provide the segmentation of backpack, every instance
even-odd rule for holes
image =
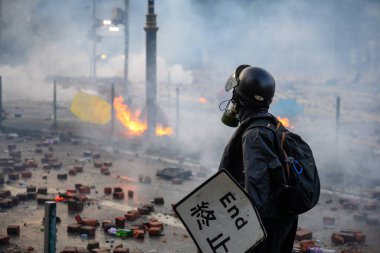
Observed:
[[[280,159],[284,169],[281,173],[283,173],[284,182],[275,192],[272,197],[277,203],[281,209],[288,213],[297,215],[306,212],[314,207],[318,202],[320,194],[320,182],[318,173],[312,151],[308,144],[298,135],[285,128],[280,121],[273,117],[276,123],[275,128],[271,127],[269,128],[275,132],[275,144],[277,147],[277,153]],[[263,124],[258,122],[254,122],[248,127],[250,128],[258,126],[263,127],[268,127],[269,124]]]

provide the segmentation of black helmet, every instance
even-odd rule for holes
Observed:
[[[240,65],[236,70],[230,77],[227,82],[225,88],[227,92],[233,88],[242,106],[263,106],[268,107],[272,102],[275,91],[275,81],[271,74],[265,70],[261,68],[256,67],[252,67],[248,65]]]

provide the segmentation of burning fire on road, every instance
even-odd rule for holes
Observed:
[[[134,112],[129,108],[127,104],[125,104],[122,95],[114,99],[114,105],[116,117],[120,123],[124,126],[127,131],[127,135],[137,136],[142,135],[147,129],[147,123],[139,119],[141,112],[137,110]],[[162,124],[157,124],[155,134],[158,136],[168,136],[173,134],[173,129],[167,126],[163,126]]]

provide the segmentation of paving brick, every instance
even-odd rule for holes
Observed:
[[[92,154],[92,158],[95,159],[100,159],[101,158],[101,154],[97,153],[93,153],[95,154]]]
[[[104,187],[104,194],[111,194],[112,192],[112,188],[110,187]]]
[[[123,189],[120,187],[114,187],[114,192],[123,192]]]
[[[95,230],[96,228],[92,226],[82,226],[80,229],[80,233],[83,234],[87,234],[89,236],[95,236]]]
[[[300,229],[296,231],[296,234],[295,239],[299,241],[305,240],[312,239],[312,232],[306,229]]]
[[[27,186],[27,190],[28,194],[30,192],[36,192],[37,188],[34,186]]]
[[[48,192],[46,187],[39,187],[37,191],[38,194],[47,195]]]
[[[145,232],[144,230],[136,229],[137,230],[133,230],[133,237],[136,239],[144,239]]]
[[[144,208],[148,208],[149,210],[149,212],[154,212],[155,210],[154,205],[152,204],[144,204],[143,206]]]
[[[32,173],[28,171],[24,172],[21,172],[21,177],[24,179],[31,178],[32,177]]]
[[[9,238],[10,240],[9,236],[0,234],[0,245],[5,245],[9,244]]]
[[[18,225],[9,225],[7,228],[7,234],[10,235],[19,235],[20,233],[20,226]]]
[[[97,161],[93,163],[95,168],[101,168],[103,165],[103,163],[99,161]]]
[[[57,179],[62,180],[67,180],[68,177],[67,173],[60,173],[58,174],[57,175]]]
[[[70,233],[80,233],[80,229],[82,225],[80,224],[71,224],[67,226],[67,232]]]
[[[45,170],[50,170],[51,168],[50,164],[46,163],[42,164],[42,169]]]
[[[113,164],[111,161],[105,161],[104,164],[104,166],[110,167],[114,165]]]
[[[12,181],[15,181],[19,179],[19,174],[17,173],[12,173],[8,175],[8,179]]]
[[[156,236],[161,235],[161,230],[162,232],[161,228],[157,227],[150,227],[148,230],[149,236]]]
[[[307,252],[308,248],[314,247],[316,246],[316,242],[313,240],[303,240],[299,242],[302,253],[303,252]]]
[[[87,245],[87,249],[90,250],[98,248],[100,248],[100,246],[99,241],[93,240],[89,240]]]
[[[78,201],[73,199],[71,199],[67,200],[68,211],[69,210],[71,212],[80,212],[84,209],[83,208],[84,205],[82,201]]]
[[[124,228],[125,226],[125,217],[121,216],[117,217],[115,217],[115,223],[118,228]]]
[[[113,198],[118,199],[124,199],[124,192],[114,192],[113,194]]]
[[[129,248],[125,248],[123,247],[121,248],[117,248],[112,252],[115,253],[129,253],[129,251],[130,253]]]
[[[60,162],[53,162],[52,164],[51,162],[51,167],[55,169],[59,169],[63,167],[61,166],[64,165]]]
[[[137,209],[140,215],[149,215],[150,212],[148,208],[144,207],[140,207]]]
[[[162,222],[154,221],[149,221],[148,226],[150,227],[148,228],[153,227],[157,227],[163,229],[164,227],[163,228],[163,224]]]
[[[343,237],[336,233],[333,233],[331,237],[332,243],[339,245],[344,244],[345,242]]]
[[[109,220],[105,220],[101,222],[101,227],[104,229],[106,225],[111,223],[113,222]]]
[[[139,211],[137,210],[132,210],[128,211],[125,215],[126,220],[131,221],[133,221],[137,219],[140,215]]]
[[[74,165],[74,168],[77,173],[79,173],[83,172],[83,166],[81,165]]]
[[[128,190],[128,196],[129,198],[133,198],[134,194],[135,193],[131,190]]]
[[[77,253],[77,248],[75,247],[65,247],[61,253]]]
[[[74,168],[70,169],[69,168],[68,174],[72,176],[74,176],[78,173],[77,172]]]
[[[80,186],[78,190],[80,194],[81,193],[86,194],[91,193],[91,188],[88,186]]]

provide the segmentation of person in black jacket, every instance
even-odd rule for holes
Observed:
[[[233,95],[222,117],[222,122],[229,126],[235,127],[240,125],[231,138],[224,151],[219,168],[227,170],[241,186],[245,188],[255,205],[267,234],[267,238],[254,249],[251,253],[291,253],[298,222],[298,216],[288,214],[280,209],[274,197],[276,192],[284,181],[283,166],[277,154],[274,131],[276,124],[273,116],[268,111],[275,92],[275,81],[271,74],[264,69],[241,64],[229,78],[226,84],[226,91],[233,90]]]

